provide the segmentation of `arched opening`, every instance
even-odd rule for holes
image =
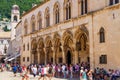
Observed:
[[[64,49],[63,50],[65,53],[65,58],[64,56],[65,60],[64,58],[65,61],[63,61],[69,65],[70,64],[74,64],[74,60],[73,60],[75,57],[75,55],[73,55],[73,35],[71,31],[67,31],[62,35],[64,35],[63,38],[64,42],[63,45]]]
[[[17,22],[17,16],[14,16],[14,21]]]
[[[54,11],[53,9],[54,13],[54,20],[55,24],[59,23],[60,19],[59,21],[60,18],[59,17],[60,13],[59,4],[57,1],[54,6]]]
[[[44,45],[42,37],[38,42],[38,47],[39,51],[38,55],[39,53],[39,63],[41,64],[45,64],[45,58]]]
[[[53,63],[53,53],[52,46],[53,48],[52,44],[51,37],[49,36],[47,36],[45,40],[46,40],[46,63]]]
[[[78,63],[88,63],[89,65],[90,60],[89,55],[90,57],[89,52],[89,42],[88,38],[89,34],[87,28],[84,26],[80,27],[82,28],[78,28],[75,35],[76,35],[76,48],[77,54],[76,52],[77,58],[76,56],[77,62]]]
[[[38,57],[37,48],[36,40],[33,40],[32,43],[32,48],[31,53],[32,63],[36,63],[37,65],[38,61]]]
[[[64,2],[65,8],[65,12],[66,20],[72,19],[71,18],[71,1],[69,0],[65,0]]]
[[[40,64],[45,64],[45,54],[43,50],[41,51],[40,52]]]
[[[105,31],[103,27],[102,27],[99,32],[100,34],[100,43],[104,43],[105,41]]]
[[[46,27],[50,26],[50,14],[48,6],[45,11],[45,23]]]
[[[69,49],[67,52],[66,61],[66,62],[69,66],[72,62],[71,59],[71,53]]]

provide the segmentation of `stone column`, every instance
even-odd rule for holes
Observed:
[[[74,54],[74,59],[75,61],[74,62],[75,64],[79,62],[78,60],[79,54],[78,56],[79,53],[76,49],[73,54]]]
[[[34,59],[33,61],[34,57],[33,54],[33,50],[31,50],[31,56],[30,60],[31,58],[30,62],[33,63]]]
[[[51,47],[53,54],[53,64],[55,64],[55,53],[56,55],[54,47]]]
[[[61,62],[66,63],[65,52],[65,50],[63,46],[60,46],[62,50],[62,55],[63,61]]]
[[[38,65],[40,62],[40,49],[37,49],[37,54],[38,58],[37,56],[38,60]]]
[[[45,58],[45,62],[44,62],[46,66],[47,62],[47,57],[46,48],[44,48]]]
[[[93,69],[95,68],[95,63],[96,63],[95,59],[94,48],[94,29],[92,25],[94,23],[90,22],[89,25],[86,26],[89,26],[90,30],[89,31],[89,51],[90,63],[90,68]],[[91,16],[91,20],[92,22],[92,18]]]

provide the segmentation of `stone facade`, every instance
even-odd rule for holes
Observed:
[[[21,21],[22,29],[22,51],[21,62],[22,64],[39,63],[45,63],[45,64],[49,62],[56,63],[64,63],[73,64],[83,62],[89,62],[91,68],[94,68],[98,66],[100,67],[109,68],[119,68],[120,64],[119,62],[120,50],[119,51],[120,45],[120,40],[119,36],[120,32],[119,20],[120,14],[120,4],[118,0],[115,2],[109,2],[113,0],[59,0],[46,0],[46,2],[40,5],[34,7],[29,11],[22,15]]]
[[[7,55],[9,53],[9,49],[8,51],[9,48],[10,38],[11,40],[10,36],[10,32],[0,32],[0,62],[3,61],[3,60]]]

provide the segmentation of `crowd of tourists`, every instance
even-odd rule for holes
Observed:
[[[74,80],[72,79],[88,80],[118,80],[116,79],[120,77],[120,70],[115,70],[111,69],[107,70],[103,68],[100,68],[98,67],[93,70],[90,69],[89,63],[85,63],[83,62],[80,64],[69,64],[71,65],[63,64],[49,64],[45,65],[43,64],[30,64],[29,66],[16,64],[0,64],[0,71],[8,70],[9,71],[13,71],[15,77],[16,75],[16,73],[20,73],[20,75],[22,78],[22,80],[29,80],[30,75],[33,75],[33,77],[39,76],[38,80],[41,80],[43,77],[43,80],[47,80],[48,77],[49,79],[50,80],[53,78],[51,77],[61,78],[70,79]]]

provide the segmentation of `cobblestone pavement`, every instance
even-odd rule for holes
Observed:
[[[0,80],[21,80],[22,78],[18,72],[16,77],[15,78],[12,72],[3,71],[5,72],[0,72]],[[30,76],[30,80],[38,80],[38,76],[34,78],[31,74]],[[72,80],[70,79],[62,79],[56,78],[52,78],[52,80]],[[74,80],[80,80],[78,79],[71,79]],[[41,80],[43,80],[42,78]],[[47,80],[49,80],[48,78]]]

